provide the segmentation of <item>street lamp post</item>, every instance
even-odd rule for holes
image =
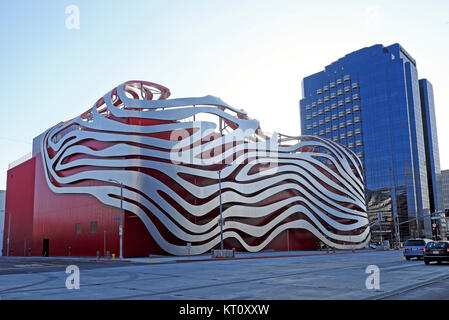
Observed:
[[[10,248],[10,234],[11,218],[11,213],[9,213],[8,229],[7,242],[7,256],[9,256]]]
[[[119,230],[120,248],[120,259],[123,259],[123,214],[123,184],[120,182],[114,179],[110,179],[107,181],[114,182],[120,185],[120,219]]]
[[[383,241],[382,220],[382,213],[380,213],[378,217],[380,230],[381,244],[382,248],[384,246]]]
[[[222,207],[222,203],[221,184],[221,169],[218,170],[219,184],[219,198],[220,204],[219,202],[220,220],[220,226],[221,244],[221,250],[223,250],[224,249],[223,244],[223,226]]]

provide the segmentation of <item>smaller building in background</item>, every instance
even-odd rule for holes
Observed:
[[[449,239],[449,203],[449,170],[442,170],[441,173],[440,178],[441,176],[440,183],[440,190],[441,200],[443,211],[444,213],[440,214],[441,218],[442,216],[441,223],[441,229],[442,239]]]
[[[3,240],[5,221],[5,200],[6,192],[2,190],[0,190],[0,249],[3,248]],[[1,256],[6,255],[6,253],[0,252],[1,254],[0,253]]]
[[[448,209],[449,209],[449,170],[442,170],[441,173],[441,180],[442,190],[443,206],[445,210]]]

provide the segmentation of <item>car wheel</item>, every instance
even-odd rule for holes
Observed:
[[[428,259],[424,259],[424,263],[427,265],[431,263],[430,262]]]
[[[437,264],[441,264],[441,261],[439,260],[438,259]]]

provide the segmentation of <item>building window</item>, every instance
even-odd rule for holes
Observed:
[[[90,224],[90,232],[92,233],[96,233],[98,229],[98,222],[96,221],[92,221]]]
[[[80,223],[76,223],[75,226],[75,230],[76,234],[81,234],[82,232],[82,224]]]

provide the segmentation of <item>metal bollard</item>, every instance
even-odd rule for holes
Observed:
[[[115,254],[113,252],[112,256],[112,260],[115,260]]]

